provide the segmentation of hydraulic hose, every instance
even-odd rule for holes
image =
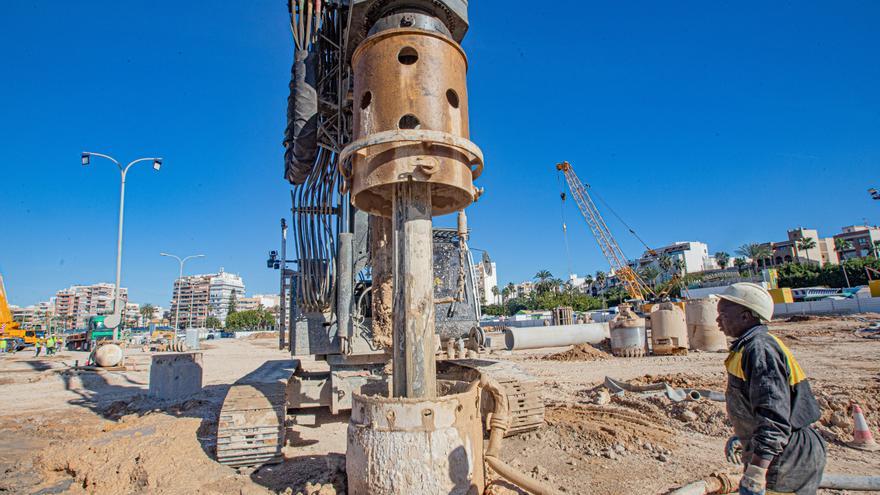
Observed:
[[[720,473],[711,475],[707,478],[690,483],[668,493],[668,495],[706,495],[730,493],[739,483],[739,475],[730,475]],[[840,490],[863,491],[871,491],[880,490],[880,476],[843,475],[839,474],[825,473],[819,487]]]
[[[512,483],[527,491],[536,495],[561,495],[561,493],[539,481],[532,478],[514,468],[500,459],[498,455],[504,435],[509,426],[508,405],[507,397],[502,388],[495,380],[483,374],[480,381],[480,386],[484,388],[492,395],[495,405],[490,424],[490,435],[488,445],[484,457],[485,462],[497,473]]]

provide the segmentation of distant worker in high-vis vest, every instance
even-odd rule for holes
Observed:
[[[773,302],[769,293],[759,285],[751,283],[737,283],[729,287],[720,297],[717,321],[725,335],[734,339],[725,363],[728,374],[726,406],[735,434],[727,443],[725,450],[729,460],[746,464],[738,493],[742,495],[757,495],[787,493],[802,495],[817,494],[826,461],[826,446],[819,434],[810,426],[820,418],[820,410],[804,372],[787,346],[777,337],[769,333],[766,325],[772,318]]]

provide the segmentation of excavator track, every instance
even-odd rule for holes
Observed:
[[[510,436],[536,429],[544,424],[545,407],[540,395],[541,383],[534,377],[522,370],[514,364],[509,362],[481,359],[457,359],[438,362],[437,366],[441,376],[458,380],[471,381],[479,379],[481,375],[485,374],[491,377],[503,387],[508,399],[510,420],[510,424],[505,436]],[[494,404],[489,394],[483,393],[481,409],[484,418],[494,408]]]
[[[268,362],[230,386],[219,415],[216,447],[217,459],[220,463],[233,467],[258,466],[283,462],[282,450],[285,443],[285,423],[287,400],[287,385],[298,364],[292,360],[279,360]]]

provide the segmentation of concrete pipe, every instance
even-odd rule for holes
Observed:
[[[602,342],[609,334],[609,327],[607,323],[589,323],[582,324],[555,326],[512,328],[505,329],[505,342],[508,350],[536,349],[538,348],[557,347],[587,343],[596,344]]]
[[[475,495],[483,493],[485,486],[483,463],[483,436],[480,409],[479,389],[476,383],[440,381],[438,385],[439,396],[435,398],[393,398],[355,394],[352,399],[352,411],[347,433],[346,465],[348,476],[348,492],[381,495],[398,495],[418,493],[430,494]]]
[[[97,348],[94,355],[95,363],[100,367],[113,367],[119,365],[123,358],[123,351],[121,347],[115,344],[104,344]]]

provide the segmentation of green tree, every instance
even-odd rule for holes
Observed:
[[[687,274],[687,268],[685,263],[683,259],[677,257],[673,263],[674,272],[680,276],[683,276]]]
[[[498,297],[500,294],[500,292],[497,286],[497,285],[493,286],[492,285],[491,291],[494,297],[493,300],[493,304],[497,301]]]
[[[596,271],[595,276],[595,282],[600,288],[604,288],[605,284],[607,280],[607,276],[605,272],[601,271]]]
[[[248,310],[244,311],[238,311],[227,316],[226,323],[226,328],[235,331],[240,331],[255,330],[261,328],[265,328],[268,322],[274,319],[270,311],[263,310]]]
[[[838,257],[841,263],[845,260],[844,253],[846,251],[852,250],[853,248],[852,242],[841,238],[835,238],[834,242],[835,248],[838,254]]]
[[[151,304],[147,303],[140,307],[139,312],[142,317],[144,321],[145,325],[149,325],[153,318],[156,312],[156,308]]]
[[[744,269],[748,264],[748,263],[745,258],[742,257],[738,257],[734,259],[734,264],[738,270],[740,274],[742,274],[744,270]]]
[[[816,241],[812,238],[806,237],[799,240],[796,244],[797,249],[806,253],[806,255],[808,262],[812,261],[809,255],[809,250],[815,248],[817,245]],[[799,262],[799,255],[798,260]]]
[[[656,285],[656,279],[660,276],[660,271],[652,265],[646,265],[639,270],[639,275],[645,280],[650,282],[652,287]]]
[[[229,301],[227,314],[229,315],[233,314],[237,312],[237,300],[236,293],[232,291]]]
[[[658,265],[664,274],[668,274],[673,266],[673,262],[671,257],[665,253],[660,255],[657,260]]]
[[[540,270],[535,274],[534,279],[536,280],[535,287],[536,291],[540,293],[548,291],[552,286],[552,282],[553,277],[552,273],[547,270]]]
[[[749,244],[744,244],[737,248],[736,253],[742,256],[752,259],[753,274],[757,274],[758,261],[767,261],[765,260],[773,255],[770,249],[766,244],[748,243]]]
[[[722,269],[726,268],[730,260],[730,254],[724,251],[716,252],[714,256],[718,264]]]
[[[222,328],[223,326],[219,319],[213,316],[210,316],[206,318],[205,324],[206,328],[215,329]]]

